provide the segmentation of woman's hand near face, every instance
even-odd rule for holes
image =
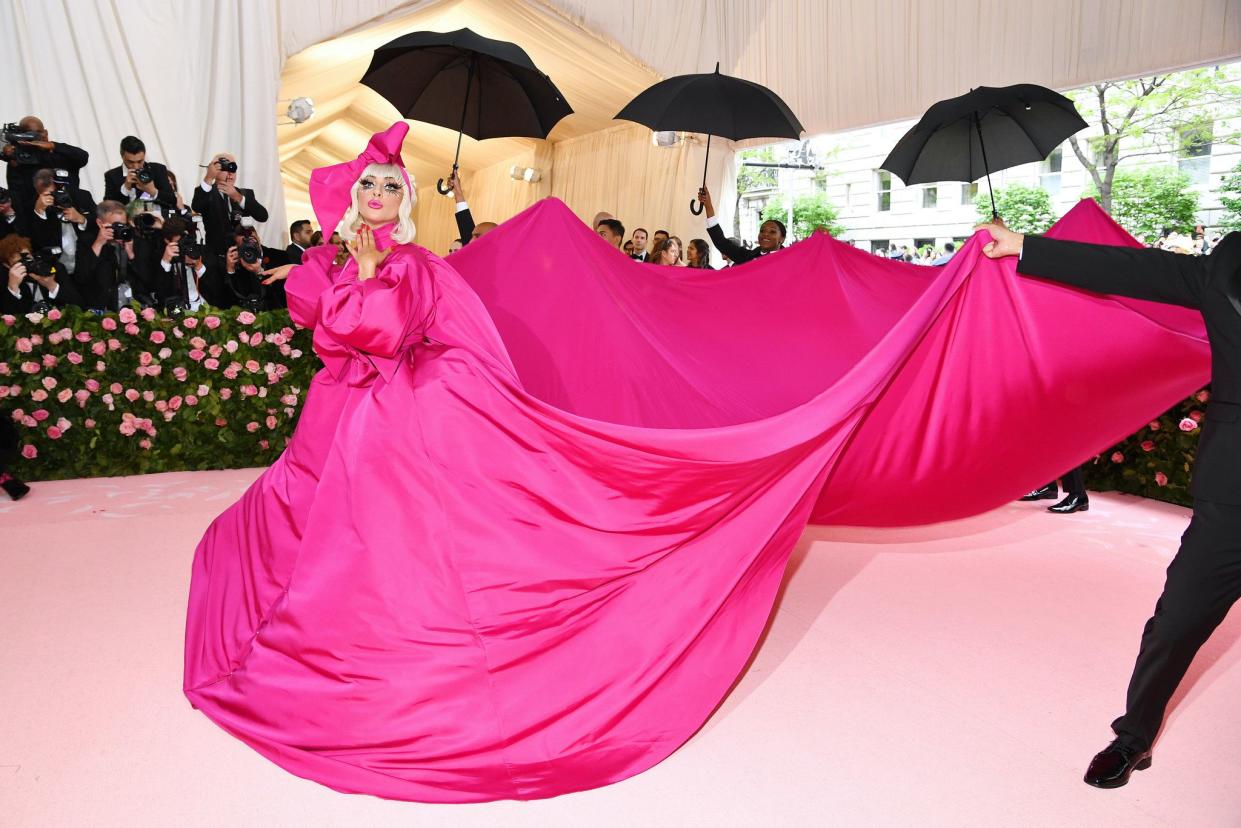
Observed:
[[[368,225],[363,224],[347,247],[358,265],[358,278],[360,282],[373,277],[378,267],[387,257],[392,249],[380,251],[375,242],[373,233]]]

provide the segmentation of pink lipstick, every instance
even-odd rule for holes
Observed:
[[[372,199],[368,201],[368,206],[372,209],[380,209],[383,207],[383,203],[377,199]]]

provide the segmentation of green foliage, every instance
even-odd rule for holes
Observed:
[[[1050,195],[1044,188],[1018,184],[995,189],[996,208],[1008,228],[1019,233],[1043,233],[1056,221]],[[991,199],[986,191],[981,190],[973,201],[981,222],[989,222],[992,217]]]
[[[30,481],[154,472],[267,466],[277,458],[292,434],[303,397],[320,363],[311,348],[310,331],[294,329],[286,311],[258,313],[214,310],[167,318],[129,308],[101,317],[72,307],[47,315],[5,316],[0,324],[0,403],[6,416],[14,416],[24,454],[17,459],[14,474]]]
[[[845,227],[837,222],[837,210],[825,194],[817,193],[795,198],[793,205],[793,226],[788,228],[790,235],[789,242],[809,237],[818,226],[825,226],[832,237],[838,237],[845,232]],[[763,221],[774,219],[783,222],[787,221],[788,212],[783,201],[772,200],[767,205],[762,214]]]
[[[1222,178],[1219,190],[1220,200],[1225,209],[1225,213],[1221,218],[1221,227],[1225,232],[1234,231],[1241,231],[1241,162],[1229,174]]]
[[[777,169],[768,167],[747,167],[741,161],[775,162],[775,146],[768,146],[742,150],[738,154],[737,180],[736,187],[738,195],[757,189],[773,188],[777,186]]]
[[[1112,186],[1112,217],[1134,236],[1149,243],[1158,238],[1163,228],[1171,228],[1174,232],[1191,233],[1197,220],[1198,193],[1192,189],[1188,176],[1173,167],[1154,167],[1137,170],[1121,170],[1116,173]],[[1082,197],[1098,197],[1092,185]]]
[[[1086,482],[1090,488],[1103,491],[1114,490],[1158,499],[1187,506],[1192,504],[1189,488],[1190,476],[1201,430],[1200,424],[1209,395],[1208,391],[1202,390],[1171,409],[1130,437],[1102,453],[1085,467]]]

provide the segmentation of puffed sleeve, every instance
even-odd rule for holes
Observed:
[[[301,264],[293,268],[288,274],[285,285],[289,313],[295,323],[306,328],[313,328],[317,319],[320,296],[331,286],[330,266],[336,252],[336,246],[318,246],[306,250]]]
[[[426,265],[412,256],[404,255],[400,259],[388,261],[381,265],[375,277],[365,281],[352,278],[341,280],[322,293],[319,299],[319,326],[339,343],[369,355],[390,358],[398,356],[404,349],[412,335],[418,332],[424,321],[419,285]]]

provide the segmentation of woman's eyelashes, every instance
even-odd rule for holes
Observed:
[[[384,191],[391,194],[400,194],[402,187],[400,183],[393,180],[387,180],[384,185]],[[376,186],[376,182],[370,178],[366,178],[361,181],[360,186],[363,191],[367,191],[374,190]]]

